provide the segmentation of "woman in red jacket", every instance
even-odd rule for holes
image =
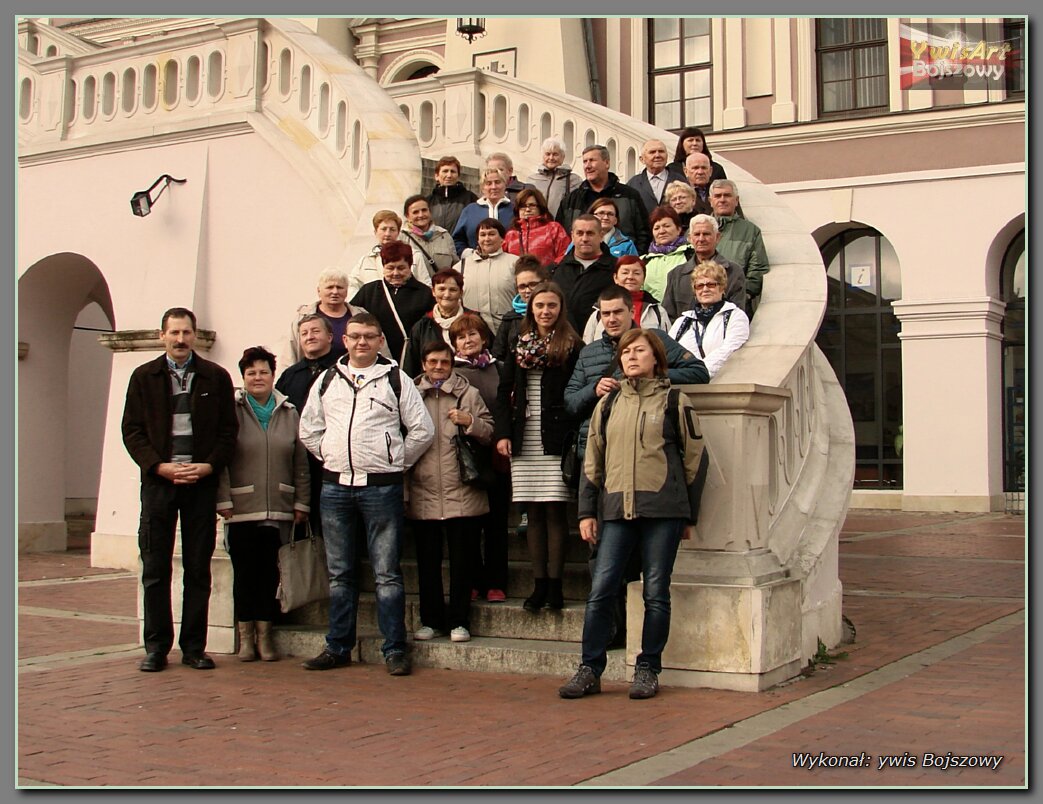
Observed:
[[[519,192],[516,203],[517,215],[506,235],[503,247],[504,251],[517,255],[527,253],[536,255],[545,266],[555,265],[562,260],[572,240],[562,226],[553,219],[542,192],[533,188],[528,188]]]

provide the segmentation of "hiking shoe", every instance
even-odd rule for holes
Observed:
[[[445,632],[440,630],[435,629],[428,626],[422,626],[413,634],[414,640],[423,641],[430,640],[437,637],[445,636]]]
[[[333,653],[326,648],[319,655],[302,663],[303,669],[310,670],[322,671],[350,665],[351,661],[350,653],[342,656]]]
[[[403,653],[395,653],[389,655],[386,659],[386,666],[389,674],[395,676],[405,676],[411,674],[411,663],[409,657]]]
[[[629,695],[630,699],[646,699],[654,697],[657,693],[659,688],[658,675],[648,664],[642,663],[636,667],[633,680],[630,688]]]
[[[601,692],[600,680],[589,666],[580,665],[573,678],[559,689],[560,697],[568,699],[579,698],[584,696]]]
[[[450,638],[452,642],[465,642],[471,640],[471,634],[467,628],[461,626],[451,629]]]
[[[487,591],[486,600],[489,602],[503,602],[507,599],[504,591],[500,589],[491,589]]]

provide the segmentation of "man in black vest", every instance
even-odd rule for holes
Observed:
[[[211,585],[210,563],[216,542],[216,495],[219,472],[233,457],[238,429],[231,378],[224,369],[194,353],[197,320],[191,310],[173,307],[163,314],[161,326],[165,354],[135,369],[129,381],[122,424],[123,442],[141,471],[141,514],[138,537],[142,566],[145,656],[138,668],[149,673],[164,669],[174,636],[171,597],[171,584],[175,530],[179,517],[183,563],[183,607],[179,641],[183,663],[197,669],[214,669],[214,661],[205,653]]]

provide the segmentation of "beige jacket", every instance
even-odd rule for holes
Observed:
[[[427,520],[441,520],[479,516],[489,512],[488,499],[486,491],[463,484],[460,480],[456,454],[452,439],[458,432],[458,427],[448,419],[449,409],[457,408],[472,414],[475,420],[464,432],[486,447],[490,446],[493,429],[492,416],[477,390],[455,370],[440,388],[435,388],[425,374],[414,380],[435,427],[434,441],[413,467],[407,481],[409,493],[406,505],[406,516],[412,519]]]
[[[235,408],[239,427],[234,456],[228,467],[221,471],[217,495],[217,510],[233,510],[233,515],[227,522],[243,522],[272,520],[293,521],[295,511],[309,512],[310,478],[306,449],[298,437],[299,419],[297,409],[278,391],[273,391],[276,401],[267,431],[262,428],[247,399],[245,391],[240,389],[235,392]]]

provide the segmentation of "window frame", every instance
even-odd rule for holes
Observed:
[[[848,38],[844,43],[836,45],[822,45],[822,18],[815,18],[815,56],[817,105],[819,117],[823,119],[840,119],[878,115],[889,110],[888,85],[890,78],[890,59],[886,21],[882,19],[882,35],[875,39],[855,41],[854,23],[867,18],[842,18],[847,25]],[[856,82],[861,78],[882,77],[884,81],[884,90],[881,103],[873,106],[853,106],[849,109],[825,111],[823,73],[822,64],[824,55],[845,52],[849,54],[851,78],[840,81],[825,82],[831,84],[847,84],[853,105],[857,102]],[[885,64],[883,73],[870,76],[858,76],[856,54],[860,50],[883,47]]]
[[[679,34],[677,39],[678,53],[678,64],[658,68],[655,63],[655,24],[659,18],[651,18],[647,20],[646,31],[646,40],[648,59],[647,82],[648,103],[647,120],[652,124],[676,133],[687,127],[696,127],[708,132],[713,130],[713,52],[712,21],[709,17],[676,17],[679,27]],[[677,75],[679,83],[679,125],[668,127],[657,121],[656,114],[656,95],[655,88],[656,78],[669,75]],[[706,21],[707,29],[706,34],[696,34],[696,36],[705,36],[708,44],[708,52],[706,62],[686,63],[684,50],[687,37],[685,27],[688,20]],[[685,93],[686,75],[705,72],[709,92],[704,96],[687,97]],[[704,98],[709,102],[709,111],[707,120],[686,120],[686,102],[692,100],[700,100]]]

